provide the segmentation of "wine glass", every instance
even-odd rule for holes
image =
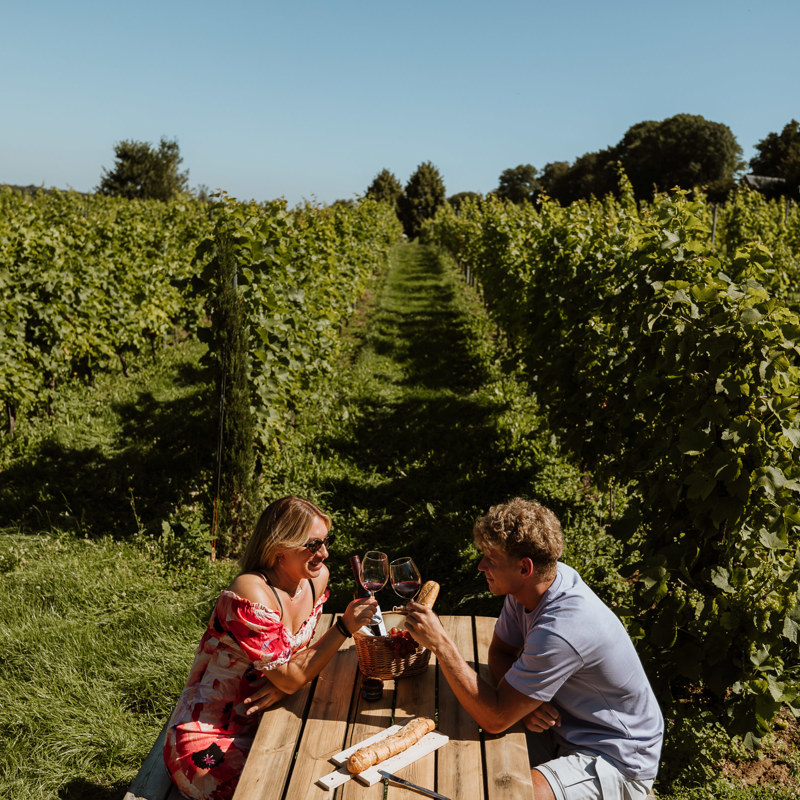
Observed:
[[[421,579],[420,572],[412,558],[408,557],[404,557],[392,561],[390,565],[390,571],[392,587],[396,594],[408,601],[412,600],[418,592],[421,584]]]
[[[367,551],[364,556],[361,565],[360,580],[363,587],[369,592],[371,597],[374,597],[374,593],[384,587],[388,579],[389,574],[388,563],[388,558],[386,554],[378,551]]]

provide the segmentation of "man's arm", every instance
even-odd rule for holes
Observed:
[[[406,621],[406,627],[414,639],[435,653],[438,664],[459,702],[484,730],[490,733],[501,733],[521,719],[529,715],[541,705],[541,701],[530,698],[510,686],[502,677],[508,669],[502,670],[508,656],[501,647],[495,647],[494,661],[496,669],[502,672],[497,688],[493,687],[479,676],[467,663],[443,628],[437,616],[431,610],[412,602]],[[490,671],[495,675],[490,656]]]
[[[496,686],[497,685],[519,656],[519,650],[508,644],[503,640],[494,631],[488,654],[488,668]]]
[[[519,656],[520,651],[508,644],[495,633],[489,648],[488,661],[488,666],[496,686],[502,679]],[[561,724],[561,715],[557,708],[550,703],[540,702],[542,703],[524,718],[524,725],[533,732],[542,732]]]

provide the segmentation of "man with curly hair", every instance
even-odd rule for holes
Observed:
[[[649,795],[657,772],[663,736],[663,717],[633,645],[620,620],[582,580],[575,570],[559,561],[565,547],[561,526],[553,512],[536,502],[518,498],[494,507],[474,524],[474,541],[484,556],[478,565],[494,594],[506,597],[490,646],[488,664],[496,686],[489,685],[467,664],[433,612],[417,604],[411,604],[406,626],[414,638],[435,653],[439,667],[462,705],[486,732],[499,733],[523,719],[527,732],[535,800],[642,800]]]

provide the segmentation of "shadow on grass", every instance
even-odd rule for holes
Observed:
[[[58,793],[59,800],[119,800],[126,793],[127,786],[123,784],[118,784],[111,787],[98,785],[82,779],[76,779],[64,786]]]
[[[508,468],[507,451],[500,441],[498,418],[507,410],[505,401],[481,391],[488,378],[485,364],[475,351],[475,329],[466,311],[454,302],[453,291],[442,279],[441,268],[435,255],[420,247],[398,270],[386,292],[383,308],[376,312],[368,343],[376,353],[394,363],[392,374],[402,374],[401,389],[385,403],[369,395],[352,400],[359,405],[356,422],[340,434],[334,433],[321,443],[322,454],[338,454],[357,467],[352,474],[368,476],[362,481],[348,475],[326,486],[332,508],[368,510],[366,526],[352,532],[355,538],[394,557],[413,554],[426,577],[442,583],[441,610],[465,612],[487,609],[485,580],[478,575],[468,550],[474,519],[491,505],[526,490],[532,480],[530,467]]]
[[[13,526],[24,532],[37,533],[50,528],[73,529],[90,536],[111,535],[119,539],[132,535],[139,527],[158,526],[176,505],[192,501],[190,493],[202,484],[203,475],[214,463],[214,436],[213,403],[209,402],[210,393],[198,369],[183,365],[176,377],[177,385],[196,388],[186,396],[166,401],[157,400],[150,391],[142,391],[133,401],[114,404],[113,409],[118,420],[113,440],[90,446],[72,446],[61,439],[47,438],[21,461],[4,471],[0,477],[0,527]]]

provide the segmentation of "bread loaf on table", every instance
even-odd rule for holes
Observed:
[[[409,722],[398,732],[379,741],[359,749],[350,756],[347,761],[347,770],[353,774],[358,774],[378,763],[406,750],[436,728],[434,722],[431,718],[417,717]]]

